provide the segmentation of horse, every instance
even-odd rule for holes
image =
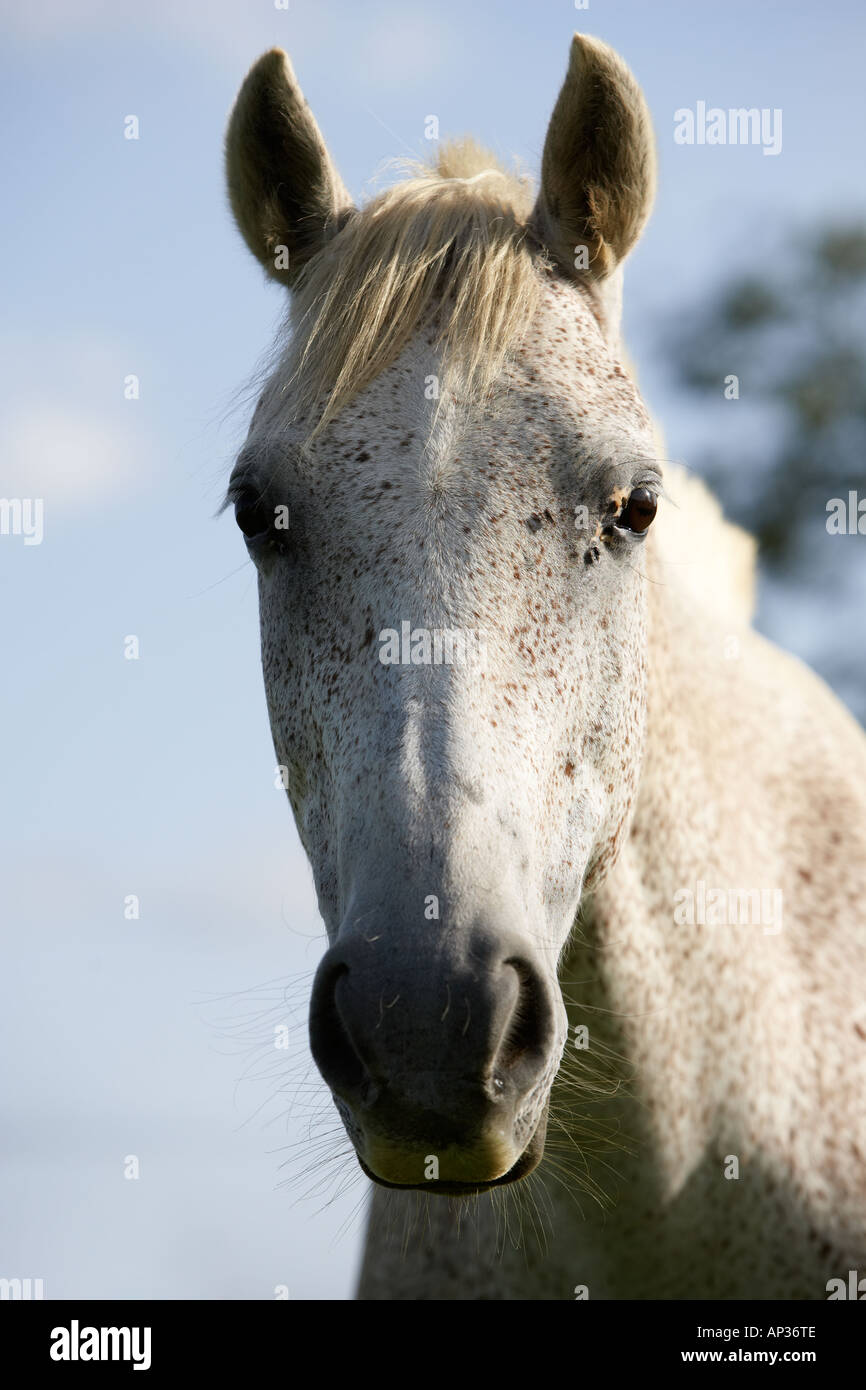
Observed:
[[[257,571],[264,682],[274,745],[328,935],[309,998],[310,1046],[372,1192],[358,1294],[361,1299],[823,1299],[866,1262],[866,740],[856,722],[815,675],[753,630],[755,545],[689,470],[668,461],[619,339],[623,263],[649,216],[656,180],[654,133],[642,91],[624,61],[600,40],[577,34],[546,134],[538,189],[470,139],[454,141],[355,208],[283,51],[274,48],[251,67],[230,115],[225,148],[229,200],[239,231],[265,272],[287,291],[287,314],[226,493]]]

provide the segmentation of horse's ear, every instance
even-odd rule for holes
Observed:
[[[550,121],[544,147],[540,191],[533,215],[533,228],[561,266],[571,274],[601,280],[609,276],[635,243],[650,212],[655,184],[655,149],[650,116],[641,91],[627,66],[612,49],[600,41],[577,33],[572,42],[568,71]]]
[[[287,55],[276,47],[263,55],[252,67],[240,90],[230,118],[226,139],[226,172],[229,196],[235,220],[251,251],[271,276],[289,287],[304,264],[344,222],[352,208],[351,199],[333,165],[317,125],[299,87]]]

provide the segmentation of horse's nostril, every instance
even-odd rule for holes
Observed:
[[[504,1089],[504,1077],[516,1082],[518,1073],[528,1069],[534,1070],[550,1050],[553,1032],[553,1017],[545,986],[538,971],[524,959],[512,957],[503,962],[505,966],[516,971],[519,982],[519,992],[506,1030],[495,1056],[493,1083],[497,1090]]]
[[[367,1069],[353,1043],[351,1034],[341,1013],[338,1001],[338,986],[349,973],[349,967],[343,962],[323,963],[317,974],[312,993],[310,1013],[310,1041],[312,1054],[321,1074],[335,1092],[348,1098],[355,1098],[365,1088],[368,1081]]]

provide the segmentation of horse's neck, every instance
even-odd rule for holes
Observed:
[[[651,577],[647,734],[640,785],[631,831],[617,863],[588,906],[587,923],[566,961],[563,978],[588,982],[570,990],[589,1010],[572,1009],[571,1021],[596,1026],[602,1046],[619,1051],[639,1102],[632,1117],[655,1154],[654,1181],[662,1191],[677,1191],[702,1152],[743,1152],[749,1143],[779,1148],[779,1161],[798,1165],[790,1135],[806,1124],[814,1134],[822,1089],[814,1051],[846,1045],[866,977],[866,933],[862,930],[866,853],[866,742],[850,717],[814,677],[735,620],[694,606],[686,583],[665,582],[657,570]],[[731,897],[759,906],[760,920],[743,922],[731,915]]]
[[[760,982],[771,968],[765,941],[757,943],[754,965],[744,973],[741,930],[678,925],[675,916],[679,902],[721,886],[762,887],[762,863],[756,841],[736,831],[742,808],[742,768],[714,763],[724,744],[717,723],[727,717],[738,723],[735,689],[719,701],[719,682],[731,679],[724,666],[723,631],[690,630],[686,616],[668,608],[669,592],[653,594],[650,629],[647,728],[640,783],[630,834],[611,873],[591,898],[586,916],[586,948],[573,952],[567,968],[572,977],[596,979],[587,998],[601,1046],[620,1055],[625,1079],[637,1102],[622,1120],[623,1129],[640,1145],[645,1173],[648,1148],[654,1154],[653,1183],[675,1192],[712,1138],[726,1077],[753,1044]],[[723,997],[738,993],[738,1038],[727,1037],[729,1016]]]

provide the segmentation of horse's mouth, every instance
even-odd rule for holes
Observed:
[[[456,1197],[476,1195],[517,1182],[526,1177],[540,1162],[544,1152],[547,1125],[548,1105],[545,1105],[532,1135],[520,1156],[514,1164],[506,1173],[495,1179],[475,1183],[432,1180],[406,1184],[391,1182],[376,1175],[358,1154],[358,1161],[365,1175],[379,1186],[398,1191],[419,1191],[443,1196]]]

